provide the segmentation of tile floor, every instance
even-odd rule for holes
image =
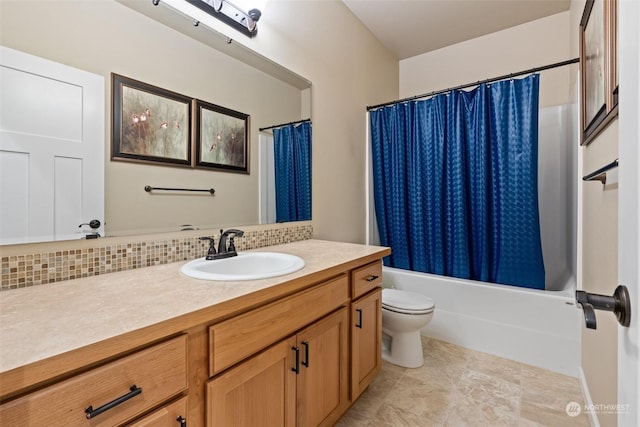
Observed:
[[[453,427],[516,426],[528,427],[539,426],[590,426],[589,419],[583,411],[577,416],[571,417],[565,412],[568,402],[576,402],[584,409],[584,403],[578,379],[510,360],[471,350],[438,340],[423,337],[423,346],[425,350],[425,365],[416,369],[407,369],[384,362],[381,372],[370,386],[336,425],[336,427],[410,427],[449,426]]]

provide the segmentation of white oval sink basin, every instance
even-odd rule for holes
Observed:
[[[192,261],[182,266],[181,272],[190,277],[199,279],[221,281],[233,281],[254,280],[275,277],[292,273],[301,269],[305,266],[304,260],[297,256],[288,254],[271,252],[249,252],[240,253],[236,256],[217,260],[208,260],[201,258]]]

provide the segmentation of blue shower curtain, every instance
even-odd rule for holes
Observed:
[[[275,184],[276,204],[276,222],[311,220],[311,122],[304,122],[298,125],[290,125],[273,129],[274,143]]]
[[[539,223],[537,181],[538,99],[539,75],[532,75],[527,78],[480,85],[470,92],[454,91],[425,100],[394,104],[370,112],[375,208],[381,243],[392,248],[392,254],[385,259],[386,265],[399,268],[469,279],[543,289],[545,283]]]

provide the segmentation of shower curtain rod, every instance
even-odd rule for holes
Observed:
[[[386,106],[410,101],[433,96],[439,94],[470,87],[479,85],[481,84],[494,82],[511,78],[522,75],[529,74],[545,70],[559,67],[576,63],[579,63],[580,59],[578,57],[573,59],[567,60],[518,72],[470,83],[465,84],[420,95],[417,95],[410,97],[384,103],[372,106],[367,106],[367,111]]]
[[[309,119],[305,119],[297,121],[286,123],[276,125],[260,128],[259,127],[259,131],[263,131],[273,129],[279,127],[285,126],[298,124],[306,122],[311,122],[311,121],[310,117]]]

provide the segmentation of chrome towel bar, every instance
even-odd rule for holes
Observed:
[[[214,195],[215,191],[216,190],[212,188],[210,189],[192,189],[174,188],[154,187],[147,185],[143,188],[146,192],[150,192],[158,190],[167,191],[177,191],[198,192],[207,192],[211,194],[212,195]]]
[[[583,181],[600,181],[603,185],[606,184],[607,176],[607,171],[617,167],[619,163],[617,158],[614,161],[591,173],[587,175],[583,176]]]

